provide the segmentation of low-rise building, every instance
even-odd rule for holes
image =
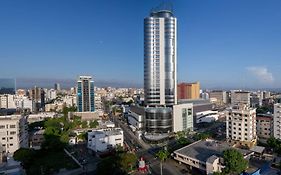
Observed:
[[[207,110],[209,111],[204,111],[196,113],[196,123],[201,123],[206,122],[208,123],[218,120],[219,116],[218,111]]]
[[[214,140],[208,139],[206,140],[201,140],[174,151],[173,155],[174,159],[180,163],[181,164],[182,163],[187,165],[191,168],[196,168],[202,171],[206,172],[207,175],[211,175],[215,172],[221,172],[224,167],[223,162],[223,151],[232,148],[227,143],[223,142],[216,141]],[[249,157],[253,152],[248,150],[236,149],[239,151],[243,154],[245,158]]]
[[[0,143],[4,149],[6,153],[13,153],[18,149],[22,147],[27,148],[28,148],[28,129],[26,117],[19,115],[10,115],[8,116],[0,116]]]
[[[130,106],[130,110],[128,112],[128,123],[134,127],[139,130],[144,128],[144,124],[145,108],[144,107],[136,106]]]
[[[87,147],[91,150],[95,151],[96,152],[105,152],[110,150],[118,145],[122,146],[123,147],[124,138],[123,134],[123,130],[120,128],[106,128],[108,129],[103,129],[93,130],[88,132],[88,140]]]

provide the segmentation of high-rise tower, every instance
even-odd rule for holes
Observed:
[[[158,10],[152,10],[149,17],[144,18],[144,85],[145,101],[145,105],[150,106],[171,106],[177,103],[177,19],[173,16],[172,10],[168,10],[156,9]]]
[[[91,112],[95,111],[94,100],[94,83],[91,76],[80,76],[78,80],[77,81],[77,108],[78,112]]]

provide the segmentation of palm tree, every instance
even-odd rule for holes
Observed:
[[[167,150],[160,150],[160,151],[156,153],[156,156],[160,159],[160,163],[161,175],[163,174],[162,170],[163,172],[162,167],[163,167],[162,163],[163,163],[165,159],[167,159],[169,154]]]

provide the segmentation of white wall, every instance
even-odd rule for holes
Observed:
[[[184,127],[184,125],[186,129],[188,129],[192,130],[193,128],[193,104],[191,103],[185,103],[187,104],[182,104],[174,105],[173,108],[173,131],[176,132],[185,130]],[[186,120],[183,119],[183,110],[187,110],[187,116]],[[191,110],[191,114],[188,114],[188,110]]]

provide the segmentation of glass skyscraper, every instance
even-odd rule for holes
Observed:
[[[78,112],[91,112],[95,111],[95,107],[94,104],[95,100],[94,99],[94,81],[93,81],[91,76],[80,76],[78,80],[77,81],[77,108]]]
[[[15,79],[5,78],[0,78],[0,94],[15,94],[16,92],[16,81]]]
[[[171,106],[177,103],[177,20],[174,16],[171,10],[156,9],[158,10],[152,10],[149,17],[144,18],[144,89],[145,105],[150,106]]]

